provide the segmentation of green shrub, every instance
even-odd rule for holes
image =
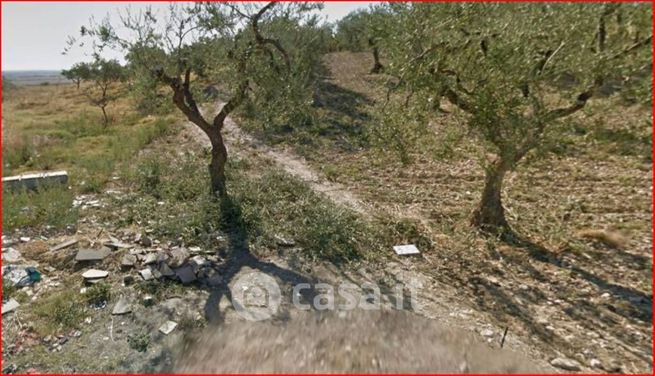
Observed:
[[[101,282],[93,285],[88,288],[84,294],[84,298],[87,304],[94,306],[97,306],[105,304],[109,302],[111,298],[111,287],[109,284]]]
[[[37,329],[43,334],[53,334],[62,331],[79,328],[80,325],[85,316],[85,309],[80,300],[80,296],[75,290],[67,290],[57,294],[46,296],[34,303],[33,313],[37,319]]]

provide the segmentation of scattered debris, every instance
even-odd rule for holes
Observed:
[[[145,268],[145,269],[139,271],[139,273],[143,279],[147,281],[152,279],[154,278],[152,273],[150,269],[149,268]]]
[[[191,265],[186,265],[182,267],[175,269],[175,273],[182,283],[185,284],[190,283],[196,280],[196,275]]]
[[[552,366],[560,368],[565,370],[572,371],[580,371],[581,369],[579,363],[573,360],[564,358],[554,358],[550,363]]]
[[[159,331],[166,335],[170,334],[177,326],[177,323],[173,321],[168,321],[162,325],[159,329]]]
[[[121,315],[129,313],[132,311],[130,302],[124,297],[121,297],[115,305],[112,311],[112,315]]]
[[[78,243],[78,239],[70,239],[55,246],[50,248],[50,251],[54,252],[57,251],[67,248],[74,245]]]
[[[121,266],[126,267],[133,267],[135,264],[137,260],[137,258],[135,255],[129,254],[125,254],[122,259],[121,262]]]
[[[30,266],[16,265],[7,265],[2,267],[2,276],[10,281],[14,286],[18,287],[22,287],[31,285],[41,280],[41,275],[36,268]]]
[[[13,248],[9,247],[10,248],[3,248],[2,255],[2,262],[5,263],[14,263],[19,262],[23,260],[22,257],[21,253],[17,250]]]
[[[29,237],[20,237],[20,239],[18,239],[22,242],[30,242],[31,240],[31,238]]]
[[[11,298],[7,302],[2,304],[2,315],[13,311],[19,307],[20,305],[15,299]]]
[[[170,251],[170,258],[168,261],[168,265],[172,268],[177,268],[183,265],[190,256],[188,251],[184,248],[175,248]]]
[[[393,248],[397,255],[409,255],[420,254],[420,253],[416,246],[412,244],[407,244],[409,245],[403,245],[393,246]]]
[[[274,235],[274,238],[278,246],[289,247],[291,247],[295,245],[295,242],[292,240],[287,239],[279,235]]]
[[[175,272],[165,263],[161,263],[158,270],[161,275],[167,277],[173,277],[175,276]]]
[[[590,360],[590,366],[594,368],[603,369],[603,366],[600,360],[594,358]]]
[[[489,338],[495,337],[493,336],[495,335],[494,331],[489,329],[484,329],[486,330],[482,330],[480,334],[484,337]]]
[[[104,247],[100,249],[83,249],[79,250],[75,258],[76,261],[98,261],[102,260],[108,256],[111,252],[108,248]]]
[[[97,282],[97,280],[103,279],[107,277],[109,273],[108,271],[99,270],[95,269],[90,269],[83,273],[82,275],[85,280],[92,283]]]
[[[68,175],[66,171],[56,171],[52,172],[45,172],[28,174],[13,176],[3,177],[2,182],[3,188],[7,188],[13,190],[17,190],[23,188],[30,190],[36,190],[41,184],[52,185],[57,184],[66,185],[68,181]]]
[[[143,262],[143,264],[147,265],[150,264],[155,263],[157,260],[157,254],[155,253],[148,253],[145,258]]]

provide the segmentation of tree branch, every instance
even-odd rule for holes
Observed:
[[[269,38],[265,38],[261,33],[259,26],[259,22],[262,16],[269,10],[276,5],[276,2],[272,1],[258,11],[251,19],[251,26],[258,44],[263,47],[267,45],[271,45],[276,48],[282,56],[286,66],[288,73],[291,69],[291,65],[290,58],[286,50],[282,47],[281,43],[277,40]]]

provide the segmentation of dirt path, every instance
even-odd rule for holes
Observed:
[[[229,153],[242,154],[249,152],[255,152],[273,162],[284,171],[308,184],[315,191],[324,194],[334,202],[352,209],[363,215],[370,215],[372,209],[341,184],[329,182],[312,169],[302,158],[289,151],[273,149],[241,130],[232,119],[228,118],[225,123],[224,136]],[[190,124],[186,124],[187,131],[197,142],[206,147],[210,146],[209,139],[200,129]],[[221,108],[222,103],[218,103],[216,107]]]
[[[412,260],[387,260],[382,267],[368,268],[361,268],[357,270],[342,270],[328,263],[324,263],[313,268],[311,275],[319,280],[336,286],[345,282],[355,283],[360,286],[365,283],[377,284],[380,280],[390,279],[397,283],[414,290],[416,307],[412,307],[414,313],[438,322],[445,327],[464,332],[476,337],[479,344],[498,349],[504,329],[492,324],[493,320],[484,313],[473,310],[464,302],[455,289],[418,270]],[[380,209],[374,208],[363,201],[341,184],[330,182],[320,176],[303,158],[288,150],[279,150],[264,144],[239,128],[233,119],[227,118],[224,133],[229,155],[264,157],[286,172],[308,184],[315,191],[324,194],[335,203],[350,208],[367,217],[378,215]],[[524,340],[510,333],[505,340],[504,347],[507,351],[521,354],[528,359],[532,369],[537,369],[552,373],[559,371],[550,366],[539,350],[526,344]],[[210,146],[208,138],[201,130],[192,124],[186,122],[185,130],[196,142],[206,147]],[[219,305],[225,310],[226,324],[235,323],[239,321],[228,301],[222,301]],[[276,258],[267,261],[275,264],[282,268],[290,268],[285,259]],[[247,272],[247,268],[237,274],[234,279]],[[293,308],[286,302],[286,309]],[[297,317],[297,313],[291,313],[291,317]]]

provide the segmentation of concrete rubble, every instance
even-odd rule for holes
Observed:
[[[111,250],[105,247],[99,249],[80,249],[77,254],[75,258],[76,261],[100,261],[110,255]]]
[[[158,330],[162,333],[166,335],[170,334],[177,326],[178,325],[176,322],[172,321],[167,321],[161,326],[160,326]]]
[[[20,305],[15,299],[11,298],[7,302],[2,304],[2,315],[13,311],[17,309]]]

